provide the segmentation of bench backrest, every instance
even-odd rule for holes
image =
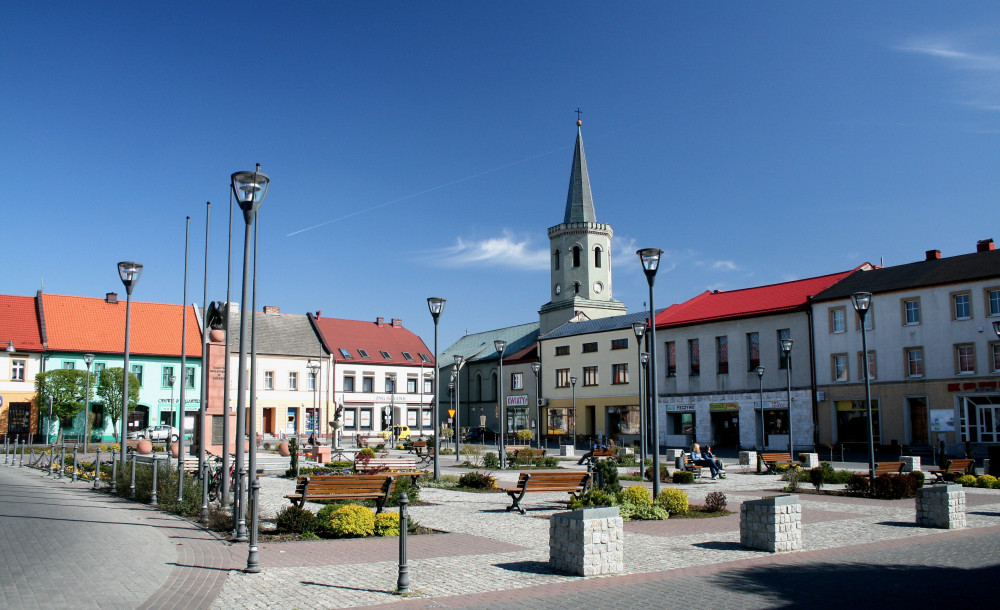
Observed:
[[[954,473],[955,472],[966,472],[970,471],[974,463],[974,459],[954,459],[947,462],[946,467],[946,471]]]
[[[598,448],[593,450],[593,455],[596,457],[603,457],[616,456],[618,452],[618,448],[614,447],[610,447],[606,448]]]
[[[307,488],[310,496],[341,493],[361,493],[384,494],[388,484],[390,494],[394,483],[394,477],[383,474],[377,475],[317,475],[299,476],[296,491],[300,493]]]
[[[767,462],[791,462],[791,454],[787,452],[777,452],[773,453],[763,453],[759,454],[762,461]]]
[[[568,472],[536,472],[532,473],[523,472],[519,475],[518,486],[529,490],[534,487],[541,487],[553,491],[566,491],[577,490],[585,488],[590,478],[590,473]]]
[[[411,444],[416,448],[417,447],[421,447],[425,448],[429,445],[427,441],[415,441]]]
[[[884,462],[882,463],[876,463],[875,468],[875,475],[877,476],[887,474],[901,474],[904,463],[902,462]]]

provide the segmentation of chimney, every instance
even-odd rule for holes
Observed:
[[[382,326],[384,323],[384,318],[382,317],[377,317],[376,319],[376,323],[378,326]]]
[[[391,322],[393,327],[397,328],[401,327],[401,319],[399,318],[392,318]]]
[[[106,294],[106,303],[111,304],[117,304],[117,293],[115,292],[109,292],[107,293]]]
[[[280,314],[280,306],[264,306],[263,310],[264,314]]]
[[[977,252],[985,252],[994,250],[995,246],[992,238],[981,240],[977,241]]]
[[[321,317],[321,310],[316,310],[314,317],[318,319],[319,318]]]
[[[925,261],[935,260],[941,260],[941,251],[936,249],[926,251],[926,256]]]

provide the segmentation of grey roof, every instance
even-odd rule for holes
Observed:
[[[648,309],[640,312],[629,314],[576,322],[566,322],[539,338],[539,340],[546,340],[579,335],[631,328],[634,322],[648,321],[649,317]],[[664,310],[657,310],[657,314]]]
[[[306,315],[255,312],[253,319],[257,327],[257,354],[323,358],[327,354]],[[231,353],[239,353],[240,325],[241,311],[235,310],[230,313],[229,323],[231,331],[230,344]]]
[[[564,218],[564,224],[577,223],[597,223],[596,219],[585,155],[581,129],[578,125],[578,131],[575,148]]]
[[[501,339],[506,341],[505,354],[512,354],[536,343],[539,331],[539,321],[526,324],[466,335],[444,350],[440,356],[441,368],[454,364],[454,355],[462,355],[469,362],[488,360],[497,360],[498,354],[494,346],[494,340]]]
[[[857,271],[815,296],[812,301],[832,300],[846,298],[859,291],[866,291],[874,294],[987,279],[1000,276],[1000,250],[988,250],[959,256],[927,260],[901,265],[876,269]]]

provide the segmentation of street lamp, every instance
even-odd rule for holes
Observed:
[[[174,409],[174,390],[175,384],[177,377],[176,375],[170,375],[168,380],[170,385],[171,390],[170,407],[170,411],[172,420],[171,422],[171,426],[176,426],[176,413]]]
[[[575,451],[576,443],[576,432],[577,424],[576,417],[575,394],[575,389],[577,378],[574,376],[570,378],[572,389],[572,415],[573,419],[572,438],[572,445]]]
[[[786,362],[787,398],[788,420],[789,438],[788,443],[790,456],[794,456],[793,441],[793,421],[791,391],[791,375],[792,363],[790,355],[792,350],[793,340],[789,338],[781,339],[781,349],[784,354]]]
[[[393,447],[396,443],[395,415],[394,402],[394,398],[396,383],[396,373],[389,373],[387,376],[390,382],[390,403],[389,418],[390,436]]]
[[[642,415],[645,425],[643,426],[641,443],[645,456],[649,451],[649,422],[650,416],[649,409],[648,374],[649,352],[644,351],[639,354],[640,369],[639,373],[641,390],[643,377],[646,381],[646,390],[644,398],[641,396],[640,402]],[[641,467],[641,475],[645,478],[645,468],[644,457]]]
[[[859,317],[862,335],[863,351],[862,362],[864,376],[867,419],[868,427],[869,467],[870,481],[874,482],[875,472],[874,442],[869,371],[869,364],[867,354],[867,344],[865,322],[870,308],[872,296],[870,292],[856,292],[852,296],[853,305]],[[998,330],[998,322],[993,322],[994,330]]]
[[[88,453],[88,443],[90,434],[89,430],[90,408],[90,371],[94,358],[94,354],[90,353],[86,353],[83,357],[87,368],[86,392],[84,418],[84,453]]]
[[[653,435],[653,494],[654,498],[658,496],[660,491],[659,442],[659,435],[656,386],[656,369],[655,310],[653,296],[653,288],[655,277],[663,250],[655,248],[645,248],[637,251],[649,288],[649,337],[648,344],[650,348],[650,368],[647,392],[651,406],[651,424]]]
[[[8,353],[14,353],[16,350],[14,346],[12,339],[11,341],[8,341],[5,350]]]
[[[762,378],[766,369],[762,366],[757,366],[755,371],[758,376],[759,384],[759,398],[761,429],[761,440],[760,451],[763,452],[766,447],[765,437],[766,433],[764,414],[762,383]]]
[[[639,412],[640,448],[640,472],[644,471],[646,455],[645,428],[645,417],[642,396],[642,376],[641,355],[642,349],[641,340],[646,330],[646,326],[645,322],[635,322],[631,325],[636,338],[637,356],[640,361],[640,365],[637,371]]]
[[[318,385],[319,373],[321,366],[318,361],[308,360],[307,363],[307,368],[310,372],[312,376],[313,394],[313,432],[314,438],[316,438],[319,421]]]
[[[439,454],[440,445],[439,414],[439,405],[436,398],[438,394],[439,385],[438,340],[438,322],[445,305],[446,299],[438,297],[431,297],[427,299],[428,308],[432,317],[434,325],[434,407],[432,413],[432,424],[435,431],[434,438],[433,471],[434,481],[438,480],[440,475]],[[456,438],[456,461],[459,452]]]
[[[460,380],[460,371],[465,361],[463,356],[459,355],[454,355],[453,359],[455,367],[452,372],[455,383],[455,406],[456,414],[460,411],[461,407],[460,396],[461,385]],[[436,434],[436,435],[440,433],[439,429]]]
[[[143,264],[131,261],[123,261],[118,263],[118,269],[121,280],[126,290],[126,316],[124,346],[123,397],[121,435],[122,451],[119,452],[119,467],[124,473],[125,463],[129,394],[129,359],[131,312],[131,296],[134,287],[140,279],[143,269]]]
[[[503,394],[503,354],[506,347],[506,341],[498,339],[494,341],[494,346],[498,354],[498,364],[499,368],[497,388],[499,415],[500,434],[498,447],[499,453],[500,469],[506,469],[505,442],[506,425]]]
[[[530,365],[535,378],[536,400],[536,447],[541,449],[541,440],[542,420],[540,416],[540,410],[541,400],[539,394],[539,373],[541,366],[540,362],[535,362]]]
[[[251,311],[247,308],[250,301],[250,285],[251,229],[255,221],[257,212],[267,193],[269,186],[269,177],[261,172],[258,163],[254,171],[242,171],[231,174],[231,191],[243,213],[245,223],[239,351],[237,393],[237,445],[236,468],[239,474],[243,471],[244,436],[247,432],[247,357]],[[251,504],[253,508],[249,533],[249,549],[245,572],[252,573],[260,572],[258,560],[257,537],[258,501],[255,497],[247,503],[240,501],[240,510],[245,514],[246,504]],[[255,496],[259,493],[259,482],[256,476],[256,441],[250,443],[250,469],[249,473],[251,493]],[[245,518],[238,522],[237,540],[247,539]],[[255,413],[251,412],[249,423],[251,433],[256,433]]]

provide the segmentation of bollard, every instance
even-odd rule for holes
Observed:
[[[247,490],[247,472],[245,464],[239,474],[240,487],[239,491],[240,499],[240,505],[238,513],[236,536],[235,540],[239,542],[246,542],[248,538],[246,519],[248,495],[244,495],[244,490]]]
[[[404,491],[399,498],[399,564],[396,594],[407,594],[410,592],[407,556],[407,513],[408,497]]]
[[[117,467],[116,450],[112,448],[111,452],[112,470],[112,486],[111,493],[116,495],[117,491]]]
[[[55,454],[55,447],[53,442],[50,446],[49,453],[50,457],[49,464],[49,470],[48,475],[51,476],[53,475],[54,460]]]
[[[138,452],[134,450],[132,453],[131,476],[129,492],[129,498],[134,498],[136,489],[135,480],[136,482],[136,470],[137,454]]]
[[[5,436],[4,443],[4,453],[5,459],[4,464],[6,465],[8,464],[9,450],[9,439]]]
[[[24,454],[26,443],[21,443],[21,454],[19,463],[18,468],[23,467],[24,455]]]
[[[15,438],[14,448],[13,453],[13,460],[10,465],[12,465],[16,462],[17,458],[17,452],[19,443],[19,439]]]
[[[60,453],[60,459],[59,474],[58,478],[62,479],[64,475],[65,465],[65,456],[66,450],[65,441],[61,444]]]
[[[250,493],[247,506],[250,513],[249,542],[247,566],[244,571],[248,573],[259,573],[261,570],[259,566],[258,547],[259,523],[259,511],[258,507],[260,484],[259,479],[255,476],[250,486]]]
[[[208,495],[209,463],[204,459],[202,466],[201,481],[202,479],[202,504],[200,516],[200,522],[204,525],[209,525]]]
[[[158,472],[158,461],[155,456],[152,459],[152,482],[150,502],[150,506],[157,506]]]
[[[78,456],[78,446],[74,443],[73,452],[73,463],[72,482],[77,482]]]
[[[100,447],[98,447],[95,459],[94,466],[94,474],[93,489],[96,490],[99,488],[99,480],[101,471],[100,466]]]

